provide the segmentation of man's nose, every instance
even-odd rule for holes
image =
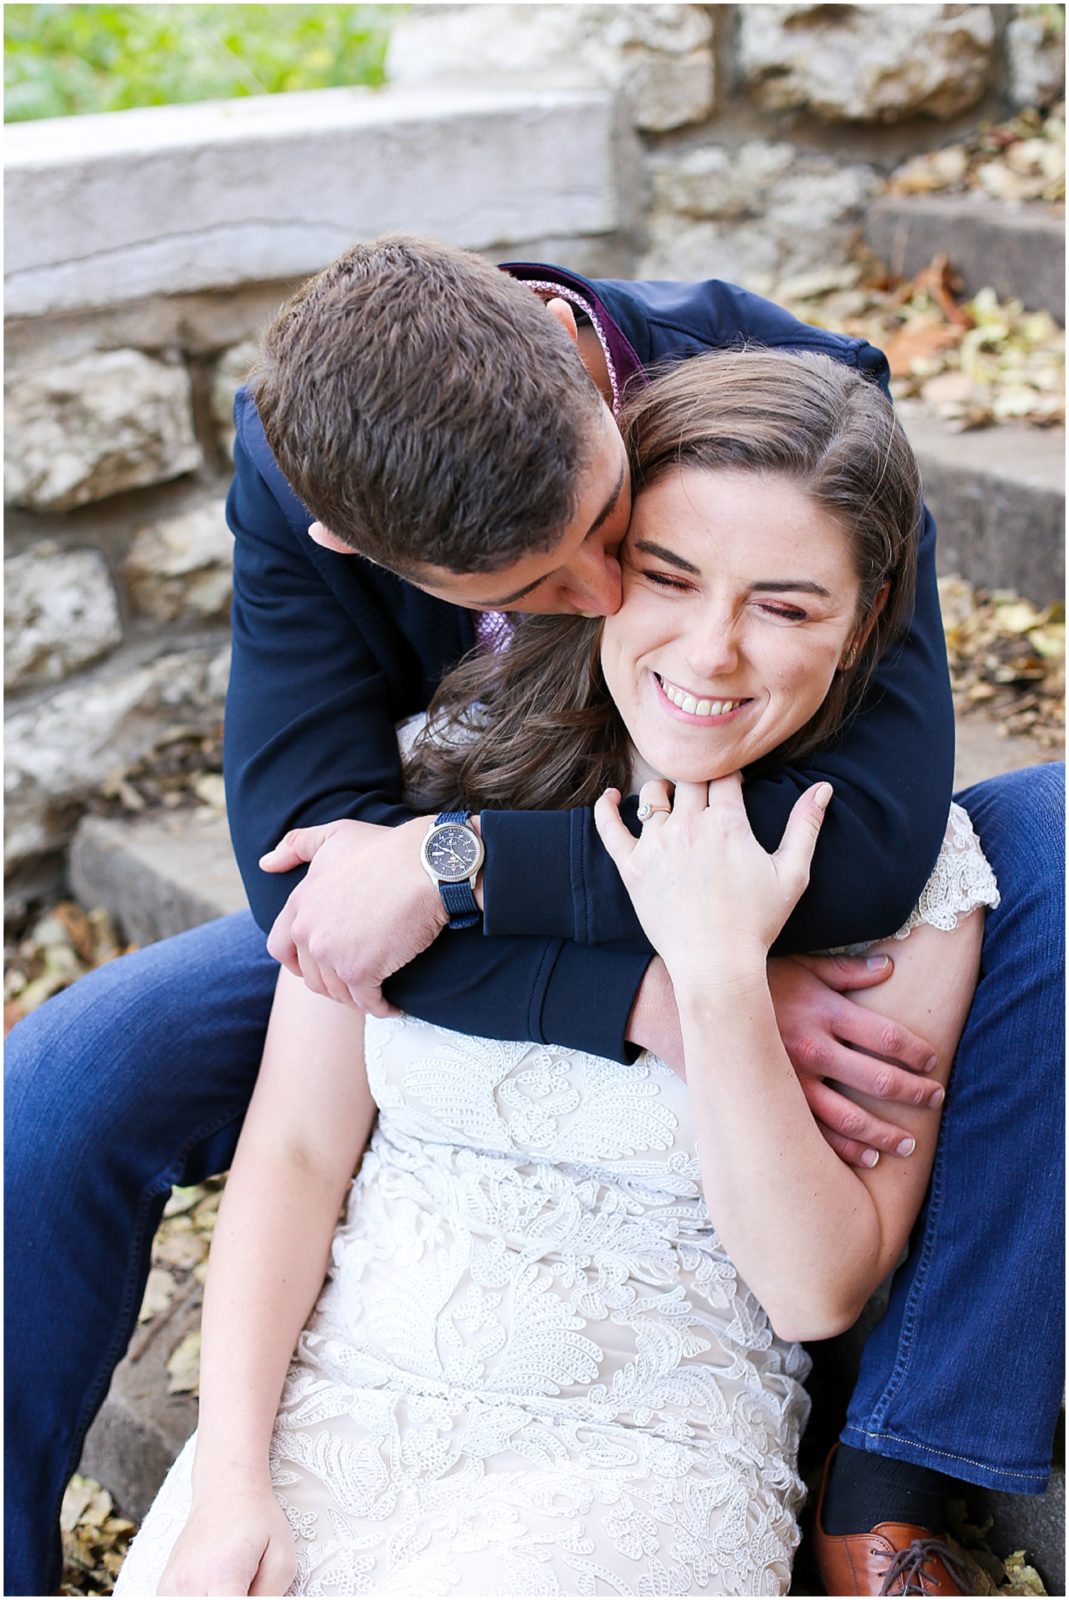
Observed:
[[[622,597],[622,581],[619,561],[601,546],[579,554],[562,577],[562,592],[575,611],[592,615],[613,615],[619,608]]]

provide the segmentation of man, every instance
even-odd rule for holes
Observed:
[[[508,609],[611,612],[619,602],[618,548],[626,529],[630,488],[610,410],[617,395],[656,364],[748,339],[822,349],[886,381],[883,359],[867,344],[814,330],[732,286],[593,284],[559,269],[520,264],[500,273],[460,251],[400,237],[353,249],[302,289],[273,325],[253,387],[237,399],[236,473],[227,508],[235,535],[234,653],[227,716],[226,766],[232,833],[253,909],[274,954],[316,990],[375,1011],[391,1003],[436,1022],[498,1037],[545,1039],[624,1059],[638,1047],[678,1052],[672,995],[587,814],[487,813],[458,825],[486,848],[475,886],[433,884],[419,860],[428,822],[403,804],[394,723],[426,705],[440,676],[468,648],[506,647]],[[895,1584],[940,1581],[943,1593],[962,1592],[927,1532],[939,1529],[940,1470],[1029,1493],[1043,1489],[1060,1387],[1055,1319],[1037,1330],[1033,1366],[1018,1362],[1020,1305],[1049,1312],[1058,1248],[1043,1171],[1058,1163],[1045,1138],[1055,1098],[1057,914],[1050,869],[1054,785],[1048,770],[975,790],[965,799],[1003,887],[1003,908],[988,920],[985,971],[962,1048],[918,1244],[872,1339],[822,1509],[821,1562],[834,1593],[877,1593],[892,1562]],[[251,917],[237,916],[144,951],[83,980],[14,1030],[9,1065],[8,1592],[43,1592],[55,1583],[54,1523],[64,1482],[137,1314],[153,1228],[170,1187],[226,1167],[256,1070],[276,968]],[[877,936],[902,923],[924,882],[943,834],[952,763],[952,719],[934,585],[934,532],[928,520],[914,627],[847,737],[809,770],[747,783],[747,806],[762,843],[777,840],[794,796],[820,772],[836,789],[811,888],[785,932],[781,950],[795,953]],[[925,1042],[889,1032],[840,992],[880,980],[861,963],[801,962],[786,954],[769,965],[779,1022],[815,1115],[845,1160],[901,1159],[894,1122],[869,1116],[827,1080],[928,1105]],[[1012,1301],[985,1287],[1012,1270]]]

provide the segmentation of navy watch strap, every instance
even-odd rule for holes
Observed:
[[[458,883],[439,882],[439,891],[449,919],[449,928],[456,929],[472,926],[480,921],[482,914],[469,882],[465,881]],[[444,811],[435,818],[435,826],[452,823],[464,825],[468,824],[471,814],[469,810]]]
[[[439,887],[442,900],[449,917],[449,926],[455,929],[474,925],[481,919],[481,913],[469,882],[452,884],[442,882]]]

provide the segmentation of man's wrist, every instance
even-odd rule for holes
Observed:
[[[445,907],[440,889],[424,870],[420,875],[433,898],[436,919],[442,929],[449,925],[449,915]],[[402,825],[414,829],[417,854],[420,854],[428,831],[436,823],[436,815],[424,815]],[[472,890],[474,898],[480,912],[484,910],[483,889],[483,862],[479,868]],[[465,825],[471,828],[482,844],[481,822],[479,813],[468,815]]]

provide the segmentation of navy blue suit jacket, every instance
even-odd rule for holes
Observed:
[[[473,643],[473,614],[431,597],[357,556],[324,551],[306,535],[311,516],[288,485],[267,444],[254,403],[244,390],[236,400],[235,474],[227,504],[235,542],[232,667],[226,717],[225,766],[232,840],[255,917],[267,931],[302,874],[263,874],[257,859],[291,828],[347,817],[392,825],[407,820],[394,725],[426,706],[440,678]],[[589,810],[553,813],[484,811],[481,825],[487,846],[484,928],[448,932],[385,986],[390,1000],[421,1017],[471,1034],[565,1044],[626,1060],[625,1027],[650,951],[613,865],[599,843]],[[746,782],[745,799],[753,829],[766,848],[775,848],[798,793],[821,777],[834,783],[835,799],[822,830],[810,887],[777,943],[777,951],[805,951],[886,935],[906,920],[935,861],[946,824],[953,772],[953,717],[935,578],[935,527],[926,513],[915,612],[909,636],[881,666],[863,712],[834,747],[796,768]],[[727,283],[593,282],[541,264],[509,264],[516,277],[554,281],[580,291],[608,333],[615,365],[627,375],[747,340],[774,347],[816,349],[858,367],[887,387],[886,360],[871,344],[804,325],[780,308]]]

